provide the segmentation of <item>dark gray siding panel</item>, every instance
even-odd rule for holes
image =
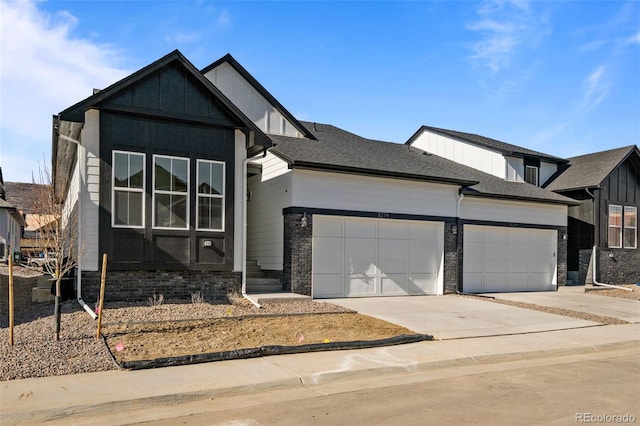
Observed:
[[[175,270],[190,269],[197,270],[230,271],[233,267],[234,190],[233,186],[235,170],[234,165],[235,145],[234,132],[231,128],[161,119],[156,117],[133,115],[102,111],[100,118],[100,154],[103,160],[101,166],[100,215],[100,253],[109,253],[110,269],[133,270]],[[160,230],[152,228],[153,154],[167,155],[190,158],[189,230]],[[145,229],[111,228],[111,166],[113,150],[119,150],[146,153]],[[195,230],[196,218],[196,165],[198,159],[221,161],[226,163],[225,212],[225,232],[199,231]],[[203,248],[203,239],[215,242],[211,247]]]

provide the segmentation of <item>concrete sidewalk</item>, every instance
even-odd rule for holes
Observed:
[[[138,410],[234,395],[248,394],[262,391],[311,386],[335,381],[374,377],[386,374],[409,374],[441,367],[450,367],[530,359],[558,355],[581,354],[609,349],[628,348],[640,352],[640,323],[627,325],[600,326],[505,336],[497,336],[427,342],[371,349],[310,353],[218,362],[140,371],[114,371],[64,376],[7,381],[0,384],[1,406],[0,425],[31,424],[54,420],[73,422],[73,416],[97,416],[111,414],[115,411]]]

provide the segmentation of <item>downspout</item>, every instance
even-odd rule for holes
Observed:
[[[95,320],[97,320],[98,316],[86,303],[82,298],[82,278],[81,274],[82,268],[82,256],[80,252],[78,252],[77,279],[77,300],[81,307]],[[78,221],[78,249],[82,241],[82,221],[83,193],[82,189],[84,185],[84,179],[82,179],[82,171],[79,166],[78,170],[79,174],[78,195],[79,210]]]
[[[247,203],[248,177],[247,178],[248,169],[248,163],[256,159],[260,156],[266,156],[266,148],[263,152],[253,157],[247,158],[243,160],[242,175],[242,194],[243,199],[242,206],[242,218],[243,222],[242,229],[242,268],[241,291],[243,297],[259,308],[261,308],[260,304],[249,296],[246,291],[246,281],[247,269],[246,265],[247,257]]]
[[[597,263],[596,250],[597,246],[594,245],[593,250],[592,256],[593,268],[593,284],[595,285],[607,287],[612,288],[620,289],[628,291],[634,291],[630,288],[628,288],[620,286],[602,283],[598,282],[596,278],[597,274],[596,275],[597,269]]]
[[[82,278],[81,277],[82,265],[81,267],[82,257],[80,253],[78,253],[77,278],[77,300],[81,307],[95,320],[98,316],[86,303],[82,298],[81,287]],[[82,189],[84,181],[82,178],[82,172],[81,167],[78,167],[79,178],[78,191],[79,214],[78,217],[78,239],[77,243],[79,249],[82,239],[82,209],[83,205]],[[70,137],[65,135],[58,134],[58,137],[71,143],[75,144],[80,148],[81,144],[79,140]]]

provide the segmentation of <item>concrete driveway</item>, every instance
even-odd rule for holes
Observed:
[[[430,334],[439,339],[451,339],[516,334],[596,326],[600,323],[494,303],[490,301],[452,295],[443,296],[408,296],[394,297],[330,299],[326,302],[334,303],[389,322],[401,325],[415,332]]]
[[[640,323],[640,301],[636,300],[618,298],[593,294],[587,294],[583,292],[560,291],[556,292],[522,293],[494,293],[486,295],[501,299],[519,302],[523,302],[550,307],[558,307],[591,314],[616,318],[627,321],[631,323]]]

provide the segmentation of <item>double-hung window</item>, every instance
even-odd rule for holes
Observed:
[[[224,231],[225,174],[225,164],[222,162],[203,160],[198,160],[197,165],[197,229],[201,230]]]
[[[623,248],[637,248],[637,207],[626,206],[624,207],[623,236]]]
[[[637,208],[631,206],[609,205],[608,213],[608,246],[611,248],[637,248]]]
[[[189,215],[189,159],[185,158],[158,155],[154,155],[153,194],[153,224],[154,228],[172,229],[188,229],[189,223],[188,219]]]
[[[144,223],[145,199],[144,201],[145,185],[145,154],[139,153],[119,151],[113,151],[112,166],[112,226],[117,227],[144,228]]]

